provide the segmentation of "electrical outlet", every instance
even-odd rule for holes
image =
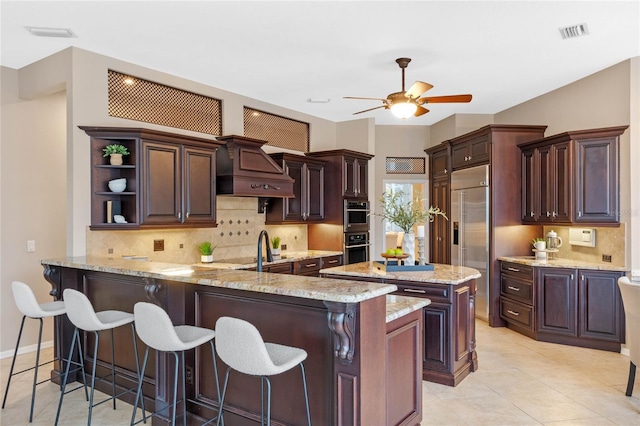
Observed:
[[[179,245],[180,250],[181,249],[184,248],[184,244],[182,243],[180,244]]]
[[[164,241],[163,239],[161,240],[154,240],[154,251],[164,251]]]
[[[192,367],[188,366],[185,369],[185,379],[186,383],[192,385],[193,383],[193,371]]]
[[[113,248],[108,248],[108,254],[113,254],[114,251]]]
[[[612,261],[612,257],[611,255],[603,254],[602,257],[602,261],[605,262],[610,262]]]
[[[35,240],[28,240],[27,243],[27,252],[34,252],[36,251]]]
[[[281,244],[281,250],[286,250],[287,248],[286,244]]]

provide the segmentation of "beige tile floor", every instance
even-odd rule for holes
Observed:
[[[537,342],[504,328],[491,328],[481,321],[477,321],[477,332],[479,369],[454,388],[423,381],[423,425],[547,425],[554,426],[577,425],[589,426],[612,425],[627,425],[640,426],[640,371],[638,372],[633,397],[624,396],[628,374],[629,360],[627,356],[609,352]],[[6,408],[0,412],[0,425],[27,426],[32,376],[26,372],[22,377],[14,377]],[[33,426],[53,425],[59,394],[57,386],[46,383],[38,386]],[[60,424],[65,426],[86,425],[87,405],[80,390],[65,396]],[[132,406],[119,401],[115,412],[110,405],[104,404],[94,409],[93,424],[97,426],[129,425]],[[1,360],[1,386],[4,393],[11,358]],[[34,358],[31,353],[19,357],[20,366],[31,366]],[[48,377],[48,372],[44,368],[42,378]],[[51,350],[47,349],[44,356],[51,356]],[[96,398],[105,396],[98,393]]]

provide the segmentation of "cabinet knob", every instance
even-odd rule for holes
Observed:
[[[553,218],[556,218],[557,217],[557,213],[554,211],[552,214]]]
[[[534,218],[532,217],[534,217],[534,213],[532,210],[530,213],[530,217]]]
[[[178,212],[178,216],[177,214],[178,219],[181,219],[181,212]]]
[[[186,212],[186,218],[188,219],[190,215],[190,213],[188,212]]]
[[[443,171],[444,174],[447,174],[448,172],[447,168],[446,167]]]

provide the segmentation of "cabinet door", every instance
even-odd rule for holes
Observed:
[[[283,221],[300,222],[304,220],[303,216],[305,205],[304,197],[306,197],[305,182],[304,170],[303,167],[304,163],[296,161],[287,160],[284,165],[285,172],[294,180],[293,189],[294,197],[284,199],[284,210]]]
[[[571,222],[571,169],[570,146],[568,142],[555,144],[553,147],[553,166],[554,188],[552,214],[551,218],[553,222]]]
[[[143,224],[173,224],[182,222],[182,206],[180,156],[180,146],[144,141],[142,145],[143,154],[142,163],[142,190],[141,199]]]
[[[539,190],[537,193],[537,202],[535,202],[536,221],[541,222],[547,222],[551,220],[552,214],[554,207],[555,181],[551,146],[547,146],[536,149],[536,170],[535,177],[538,181]]]
[[[614,138],[583,140],[576,141],[575,210],[575,222],[619,222],[619,196],[618,181],[619,177],[617,144]]]
[[[355,162],[356,170],[356,175],[357,179],[356,188],[356,197],[368,197],[368,164],[367,160],[356,159],[356,164]]]
[[[431,263],[449,264],[451,262],[450,255],[450,229],[449,222],[441,217],[436,217],[434,221],[430,223],[430,229],[429,242],[430,250],[429,257]],[[431,205],[437,206],[447,213],[450,209],[450,185],[448,179],[443,180],[437,180],[432,182],[431,200]]]
[[[430,171],[431,179],[447,178],[450,172],[449,160],[449,156],[448,149],[443,149],[436,152],[430,153]]]
[[[453,145],[451,148],[451,165],[454,170],[463,167],[467,165],[469,154],[469,145],[466,143],[460,143],[462,144]]]
[[[621,342],[624,336],[623,319],[621,297],[617,281],[623,274],[619,272],[584,270],[579,270],[580,280],[579,284],[580,304],[579,327],[579,336],[602,340]]]
[[[469,158],[468,162],[472,165],[476,165],[485,164],[489,162],[489,141],[487,135],[476,138],[468,142],[469,146]]]
[[[537,289],[537,323],[539,332],[545,332],[562,335],[577,336],[577,297],[578,291],[576,281],[576,270],[559,268],[540,268],[538,272]]]
[[[216,217],[215,174],[215,168],[216,160],[214,151],[185,147],[183,152],[184,164],[184,217],[183,221],[186,223],[201,222],[208,222],[215,223]]]
[[[356,159],[351,157],[344,157],[343,162],[343,197],[357,197],[357,192],[356,182],[357,176],[356,163]]]
[[[522,204],[521,208],[522,214],[521,218],[523,222],[536,222],[536,217],[535,213],[536,209],[536,205],[538,181],[535,171],[535,149],[530,149],[522,152],[521,156],[522,184]]]
[[[306,163],[305,168],[306,183],[305,186],[305,220],[309,222],[324,220],[324,166],[320,164]]]

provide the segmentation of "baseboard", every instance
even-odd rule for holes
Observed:
[[[630,352],[629,348],[625,347],[622,347],[620,353],[623,355],[630,356]]]
[[[21,347],[18,350],[18,355],[19,355],[37,351],[37,344],[33,344],[33,345]],[[0,352],[0,359],[8,358],[13,356],[15,348],[7,351]],[[41,349],[49,348],[53,346],[53,340],[49,341],[43,342],[41,344]]]

